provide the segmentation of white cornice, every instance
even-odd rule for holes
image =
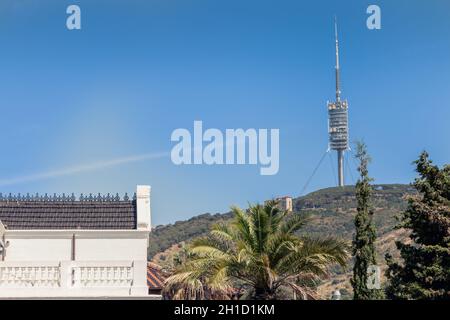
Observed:
[[[149,234],[149,230],[135,230],[137,229],[129,230],[84,230],[75,229],[71,230],[6,230],[5,237],[10,239],[19,238],[46,238],[65,239],[63,238],[71,239],[74,234],[76,238],[81,239],[111,238],[138,239],[144,239],[148,238]]]

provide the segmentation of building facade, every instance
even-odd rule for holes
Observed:
[[[293,200],[291,196],[282,196],[284,197],[279,197],[272,199],[277,202],[277,206],[280,210],[290,212],[294,211],[293,210]],[[267,204],[269,202],[268,200],[263,203]]]
[[[284,196],[276,199],[276,201],[278,201],[280,209],[284,211],[291,212],[293,211],[293,201],[291,196]]]
[[[147,274],[147,258],[148,236],[151,229],[150,186],[137,186],[136,195],[131,200],[127,195],[122,199],[117,196],[82,196],[78,200],[73,196],[14,196],[0,197],[0,297],[36,297],[40,298],[53,297],[148,297]]]

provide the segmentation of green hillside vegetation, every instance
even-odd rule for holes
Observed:
[[[294,200],[294,211],[310,211],[316,219],[307,229],[306,227],[306,232],[319,235],[328,234],[333,234],[351,240],[354,232],[353,218],[356,212],[356,206],[355,189],[352,185],[342,188],[328,188],[320,190]],[[406,196],[415,193],[414,189],[408,185],[392,184],[394,185],[374,185],[373,201],[375,210],[374,220],[378,233],[379,237],[391,231],[396,222],[396,216],[407,207]]]
[[[355,187],[350,185],[345,187],[335,187],[322,189],[294,199],[294,211],[299,212],[307,211],[312,215],[313,219],[301,232],[314,236],[335,236],[351,241],[354,234],[354,224],[353,220],[356,213]],[[378,260],[384,272],[386,267],[383,257],[388,252],[393,253],[394,257],[399,257],[395,247],[395,241],[399,240],[407,242],[409,238],[404,230],[394,230],[398,215],[407,208],[407,197],[416,193],[412,186],[399,184],[389,184],[387,185],[374,185],[373,202],[375,211],[373,219],[377,229],[378,239],[376,245]],[[217,222],[231,219],[231,213],[223,214],[205,214],[197,216],[185,221],[180,221],[173,224],[156,227],[150,234],[150,245],[148,253],[149,259],[169,270],[173,268],[173,262],[184,243],[188,243],[194,239],[207,234],[211,227]],[[351,298],[352,290],[349,280],[352,276],[350,264],[348,269],[344,271],[340,268],[334,268],[331,277],[325,280],[319,288],[319,292],[324,298],[328,298],[331,291],[340,288],[343,299]]]
[[[356,209],[355,189],[352,185],[342,188],[337,187],[322,189],[294,199],[294,212],[307,211],[312,213],[315,218],[304,231],[313,235],[331,234],[351,240],[354,230],[353,219]],[[151,261],[157,253],[164,261],[164,254],[161,253],[182,242],[188,242],[193,239],[206,234],[214,223],[231,218],[231,214],[207,214],[197,216],[185,221],[179,221],[173,224],[158,226],[151,232],[148,256]],[[396,222],[395,216],[407,207],[405,196],[415,191],[410,185],[393,184],[391,185],[374,185],[374,206],[376,211],[374,217],[379,237],[391,231]]]
[[[350,247],[347,241],[336,237],[329,236],[318,238],[303,235],[299,237],[299,233],[310,220],[308,214],[293,214],[280,209],[276,201],[267,201],[263,204],[250,205],[244,209],[232,207],[233,218],[227,222],[214,225],[207,236],[194,239],[187,249],[184,262],[174,264],[173,273],[167,278],[163,294],[170,299],[224,299],[239,296],[245,299],[260,300],[288,299],[297,296],[303,299],[320,299],[313,288],[323,277],[328,276],[330,267],[337,265],[345,268],[350,254]],[[290,291],[290,297],[285,294]]]
[[[148,256],[150,261],[155,255],[164,251],[179,243],[189,241],[197,237],[204,235],[209,231],[213,224],[221,220],[226,220],[230,218],[231,214],[213,214],[206,213],[189,219],[185,221],[178,221],[173,224],[158,226],[150,233],[149,241]]]

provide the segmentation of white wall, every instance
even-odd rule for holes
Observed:
[[[148,297],[148,290],[146,282],[147,261],[105,261],[92,262],[60,261],[13,261],[5,262],[0,260],[0,298],[27,297],[36,297],[40,298],[57,297]]]
[[[148,232],[135,230],[120,230],[116,231],[106,230],[63,230],[24,230],[22,231],[8,231],[6,235],[6,241],[10,243],[7,248],[5,261],[69,261],[72,257],[72,240],[74,234],[75,236],[75,261],[130,260],[147,260]]]
[[[142,230],[8,230],[5,234],[5,239],[9,244],[6,251],[5,261],[0,261],[0,297],[44,297],[131,296],[147,296],[148,292],[146,276],[147,276],[147,257],[148,231]],[[112,278],[107,287],[104,286],[95,279],[87,278],[93,285],[88,287],[80,287],[73,284],[74,273],[71,271],[84,266],[97,268],[99,274],[108,268],[114,268],[128,266],[132,269],[131,273],[132,281],[128,284],[121,284]],[[32,284],[33,279],[29,279],[24,273],[34,272],[35,268],[31,269],[27,268],[32,266],[41,269],[36,275],[46,274],[49,266],[57,266],[61,277],[58,285],[47,286],[46,281],[40,281],[38,286]],[[75,234],[75,261],[72,261],[73,239]],[[28,287],[27,281],[31,281]]]
[[[147,239],[99,239],[76,239],[76,260],[81,261],[85,260],[90,261],[113,260],[147,260]]]
[[[20,238],[10,239],[6,238],[10,245],[7,248],[5,261],[46,261],[50,260],[63,261],[71,259],[71,239],[51,239],[47,238],[41,239],[36,239]]]

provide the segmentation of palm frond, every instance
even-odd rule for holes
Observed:
[[[231,207],[232,211],[234,215],[234,220],[231,225],[236,231],[237,237],[241,239],[246,242],[253,247],[256,245],[256,241],[253,232],[252,228],[251,219],[249,215],[243,212],[240,208],[236,207]]]
[[[267,298],[272,298],[276,296],[276,291],[282,287],[291,287],[302,299],[311,299],[316,297],[313,287],[320,278],[328,274],[330,266],[337,264],[345,266],[349,256],[349,247],[347,243],[341,240],[333,238],[318,238],[300,237],[296,234],[310,219],[309,215],[303,214],[289,214],[279,209],[275,202],[268,202],[264,206],[258,205],[250,206],[246,212],[233,206],[234,219],[230,224],[221,223],[214,225],[211,231],[207,236],[196,239],[188,246],[187,259],[176,268],[174,275],[166,280],[167,288],[174,297],[200,298],[217,297],[225,297],[232,287],[238,285],[254,292],[265,292]]]
[[[349,245],[345,242],[339,239],[331,238],[322,239],[320,238],[302,238],[301,244],[284,257],[278,261],[278,267],[285,272],[301,273],[307,272],[311,272],[321,276],[327,276],[329,267],[334,264],[338,264],[344,268],[349,257]]]
[[[311,215],[307,213],[297,213],[299,214],[294,214],[290,215],[288,219],[285,220],[281,227],[280,232],[282,233],[293,234],[298,231],[311,221]]]
[[[224,241],[234,241],[236,237],[235,232],[230,226],[229,224],[223,222],[213,225],[210,234]]]
[[[204,290],[203,285],[200,279],[195,275],[191,272],[181,272],[173,275],[165,280],[164,284],[163,293],[171,295],[173,299],[179,300],[192,299],[203,299],[204,295]]]
[[[294,283],[289,283],[289,286],[294,290],[301,300],[316,300],[320,299],[319,295],[313,290],[310,288],[304,286],[300,286]]]
[[[209,236],[201,237],[193,240],[189,247],[191,249],[191,253],[196,247],[209,247],[214,248],[221,251],[225,253],[233,250],[234,249],[233,244],[233,242],[225,239],[214,234],[210,234]]]

